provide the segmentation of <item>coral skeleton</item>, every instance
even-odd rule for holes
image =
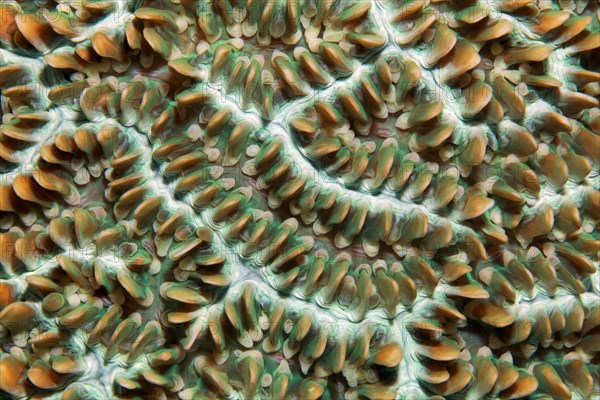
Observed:
[[[600,0],[0,0],[0,399],[145,399],[434,400],[447,399],[600,399]]]

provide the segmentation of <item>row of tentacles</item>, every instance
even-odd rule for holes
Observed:
[[[600,301],[598,297],[600,118],[598,103],[598,5],[593,2],[455,2],[415,0],[406,4],[338,1],[217,1],[211,2],[88,2],[2,3],[0,74],[2,97],[0,156],[2,160],[0,258],[0,333],[4,350],[0,363],[0,389],[15,398],[195,398],[406,399],[448,396],[458,398],[591,398],[599,389]]]

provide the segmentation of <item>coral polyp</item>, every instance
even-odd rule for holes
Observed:
[[[371,399],[594,399],[600,397],[600,52],[600,2],[584,0],[163,0],[17,1],[0,1],[0,176],[0,397],[14,399]]]

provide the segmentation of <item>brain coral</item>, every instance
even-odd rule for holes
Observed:
[[[600,6],[598,0],[1,0],[0,5],[0,159],[0,397],[15,399],[361,399],[597,399],[600,395]]]

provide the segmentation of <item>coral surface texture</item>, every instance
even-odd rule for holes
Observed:
[[[484,400],[599,400],[600,391],[600,0],[0,0],[0,399],[105,400],[111,399],[172,400]]]

